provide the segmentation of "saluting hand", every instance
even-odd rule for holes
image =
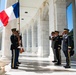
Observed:
[[[70,52],[70,50],[67,51]]]

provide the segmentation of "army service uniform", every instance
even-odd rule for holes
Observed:
[[[17,57],[18,45],[18,39],[16,35],[12,34],[10,38],[11,42],[11,50],[12,54],[11,63],[11,68],[18,68],[16,67],[17,65],[17,61],[18,57]]]
[[[66,58],[66,65],[69,69],[70,65],[70,52],[68,50],[72,51],[71,50],[71,36],[65,35],[63,37],[63,51]]]
[[[61,39],[59,35],[56,37],[55,36],[55,41],[54,48],[56,52],[57,62],[55,65],[61,65],[61,51],[60,53],[61,47]]]

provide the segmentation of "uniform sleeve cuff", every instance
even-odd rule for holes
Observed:
[[[71,48],[69,45],[68,48]]]

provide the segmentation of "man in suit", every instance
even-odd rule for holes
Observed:
[[[55,38],[55,32],[52,32],[50,37],[49,38],[51,41],[51,47],[53,51],[54,57],[54,61],[51,62],[57,62],[56,53],[56,51],[54,50]]]
[[[11,60],[11,68],[14,69],[18,69],[17,62],[18,56],[17,58],[17,53],[19,44],[18,43],[18,39],[16,35],[16,28],[13,28],[12,30],[11,28],[12,34],[10,37],[11,45],[11,51],[12,55]]]
[[[66,58],[66,65],[63,67],[68,68],[70,68],[70,57],[71,45],[71,36],[68,35],[69,31],[69,29],[65,28],[64,27],[63,36],[63,44],[62,49]]]
[[[54,48],[56,52],[57,63],[54,64],[57,65],[61,65],[61,51],[60,53],[61,47],[61,39],[59,35],[59,31],[55,31],[55,41]]]

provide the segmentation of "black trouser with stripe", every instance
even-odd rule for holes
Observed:
[[[57,49],[56,48],[56,52],[57,62],[59,64],[61,64],[61,50]]]
[[[17,65],[19,61],[19,59],[18,61],[20,49],[18,47],[17,52]]]
[[[18,60],[17,53],[18,50],[17,49],[13,49],[12,51],[11,49],[12,54],[11,61],[11,68],[15,68],[17,64],[17,58]]]
[[[68,49],[67,51],[63,51],[66,58],[66,66],[70,66],[70,52],[68,52]]]

